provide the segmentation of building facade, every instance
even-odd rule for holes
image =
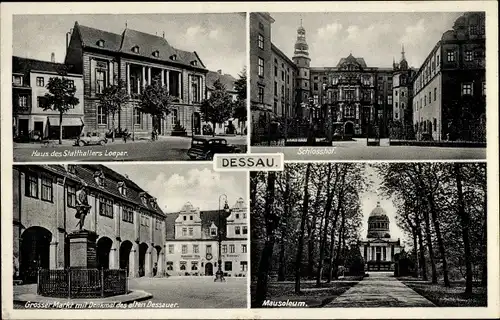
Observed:
[[[115,127],[127,130],[135,136],[149,135],[155,127],[160,135],[169,135],[177,124],[181,126],[188,132],[201,133],[202,124],[199,105],[205,97],[206,77],[207,70],[197,53],[180,50],[171,46],[165,38],[126,28],[121,35],[81,25],[76,22],[68,35],[68,44],[65,63],[74,73],[82,74],[84,82],[84,119],[86,131],[106,132],[112,128],[111,116],[99,105],[99,96],[107,86],[115,84],[122,80],[131,99],[117,114],[115,120]],[[137,107],[139,102],[138,98],[145,87],[156,79],[167,87],[169,94],[174,98],[170,114],[164,119],[153,119],[150,115],[141,113]]]
[[[60,116],[59,112],[51,109],[45,110],[46,102],[45,94],[49,93],[47,86],[50,79],[56,77],[68,79],[70,84],[76,88],[75,97],[79,100],[78,104],[63,114],[63,138],[71,138],[79,136],[83,126],[84,107],[83,94],[83,78],[81,74],[68,73],[64,65],[59,63],[54,63],[54,56],[52,56],[52,61],[43,61],[12,56],[12,75],[13,101],[12,105],[13,117],[13,136],[18,138],[38,136],[44,138],[50,137],[55,138],[59,138],[59,128]]]
[[[418,139],[449,140],[485,140],[486,105],[485,100],[486,93],[485,72],[485,12],[467,12],[456,20],[452,29],[445,32],[442,37],[430,52],[413,79],[412,83],[413,97],[413,125]]]
[[[13,250],[15,265],[17,260],[18,271],[17,276],[26,283],[36,282],[38,269],[61,269],[69,267],[69,245],[68,234],[77,229],[76,209],[77,191],[81,185],[85,185],[90,211],[85,220],[84,229],[96,232],[98,236],[96,253],[99,268],[127,269],[129,277],[153,276],[156,267],[156,275],[163,274],[165,263],[164,247],[166,230],[165,216],[154,198],[126,177],[102,165],[14,165],[13,170],[13,223],[14,233]]]
[[[201,211],[193,206],[190,202],[186,203],[178,213],[167,214],[167,237],[165,245],[166,250],[166,271],[168,275],[191,276],[214,276],[219,267],[217,263],[220,255],[222,262],[221,268],[225,276],[240,277],[246,277],[248,270],[248,262],[249,258],[248,249],[248,227],[247,208],[244,201],[241,197],[228,212],[215,210],[211,211]],[[218,244],[219,228],[221,228],[221,252],[218,251]]]
[[[395,255],[401,252],[401,248],[400,239],[392,239],[390,235],[390,230],[389,226],[390,222],[385,210],[380,206],[380,202],[378,202],[376,207],[371,212],[368,219],[368,230],[366,238],[361,241],[361,247],[360,245],[361,254],[365,262],[365,270],[370,271],[394,271],[395,263]]]

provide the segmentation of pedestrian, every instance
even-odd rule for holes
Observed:
[[[128,129],[125,129],[123,132],[123,138],[125,144],[127,142],[128,134]]]
[[[158,263],[155,263],[153,269],[153,276],[156,276],[157,272],[157,269]]]

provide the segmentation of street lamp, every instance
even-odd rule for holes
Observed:
[[[222,222],[221,215],[221,200],[224,196],[225,200],[224,209],[225,214],[229,212],[229,208],[227,200],[227,195],[223,194],[219,196],[219,213],[218,234],[218,268],[214,282],[220,281],[221,282],[225,282],[225,280],[222,269],[222,252],[221,248],[222,242],[222,225],[221,220]]]

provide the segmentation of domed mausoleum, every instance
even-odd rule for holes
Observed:
[[[368,229],[366,238],[361,241],[361,254],[365,262],[365,270],[370,271],[394,271],[394,256],[401,251],[400,239],[391,239],[389,226],[390,222],[386,212],[380,205],[378,201],[376,207],[371,212],[368,219]]]

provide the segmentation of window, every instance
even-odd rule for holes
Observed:
[[[258,36],[258,46],[260,49],[264,49],[264,36],[260,34]]]
[[[155,228],[156,230],[160,230],[162,226],[162,221],[158,219],[155,219]]]
[[[388,95],[387,99],[387,103],[390,105],[394,104],[393,103],[393,100],[391,99],[393,99],[392,95]]]
[[[99,200],[99,209],[100,215],[102,215],[108,217],[113,218],[113,202],[111,199],[103,198],[105,197],[100,197]]]
[[[229,247],[229,252],[231,253],[235,253],[235,245],[234,244],[230,244]]]
[[[41,178],[41,198],[42,200],[52,202],[53,198],[53,189],[52,182],[53,184],[52,178],[43,176]]]
[[[206,245],[206,254],[212,254],[212,246],[210,245]]]
[[[134,46],[132,49],[132,52],[137,53],[139,53],[139,47],[138,46]]]
[[[134,219],[134,213],[132,208],[127,206],[123,206],[122,216],[122,220],[126,222],[133,223]]]
[[[274,83],[274,95],[277,96],[278,94],[277,86],[277,82],[275,80]]]
[[[248,271],[248,265],[247,261],[240,261],[240,270],[244,272],[247,271]]]
[[[486,94],[486,82],[482,82],[482,95],[485,96]]]
[[[283,71],[282,70],[281,75],[282,81],[285,81],[285,72]]]
[[[173,262],[171,261],[167,261],[167,270],[172,271],[173,269]]]
[[[187,228],[182,228],[182,236],[187,236]]]
[[[97,94],[101,94],[103,91],[105,87],[106,81],[106,71],[103,69],[96,69],[96,92]]]
[[[97,42],[97,46],[102,47],[104,47],[104,40],[98,40]]]
[[[193,216],[191,215],[190,214],[190,219],[188,219],[192,221],[193,220]]]
[[[472,61],[473,59],[473,52],[471,51],[465,51],[465,61]]]
[[[216,236],[217,234],[217,229],[215,228],[211,228],[210,231],[211,236]]]
[[[440,61],[440,57],[438,53],[436,60],[437,67],[438,65],[439,67]]]
[[[434,101],[436,101],[437,97],[437,88],[434,88]]]
[[[176,109],[172,109],[171,112],[171,124],[174,125],[177,123],[178,119],[178,110]]]
[[[67,203],[68,207],[74,208],[76,205],[76,187],[71,185],[68,185],[67,188]]]
[[[434,130],[437,131],[437,120],[438,119],[434,118],[433,119]]]
[[[189,229],[188,227],[188,232],[189,236],[193,236],[193,229],[191,226]]]
[[[40,96],[38,97],[37,98],[37,107],[41,109],[44,109],[47,105],[47,101],[45,97]]]
[[[198,270],[198,261],[191,261],[191,270],[194,271]]]
[[[224,264],[224,270],[227,271],[232,271],[232,262],[230,261],[225,261]]]
[[[192,76],[191,79],[191,92],[192,102],[197,103],[199,103],[201,100],[201,77],[197,76]]]
[[[29,197],[39,198],[38,197],[38,178],[36,174],[32,173],[26,173],[25,182],[25,195]]]
[[[472,83],[462,83],[462,96],[465,95],[471,95],[473,94],[473,90]]]
[[[401,97],[404,97],[405,94],[403,90],[401,93]]]
[[[187,216],[184,215],[183,218],[184,222],[185,221],[187,220]]]
[[[13,85],[20,86],[24,85],[23,84],[23,77],[20,75],[13,75],[13,78],[12,79]]]
[[[98,125],[107,125],[107,115],[103,106],[98,106],[97,111],[97,119]]]
[[[186,262],[184,261],[180,261],[180,269],[181,271],[185,271],[186,269]]]
[[[247,253],[247,245],[246,244],[242,244],[241,247],[241,252],[243,253]]]
[[[175,54],[171,56],[170,57],[170,58],[172,61],[176,61],[177,59],[177,55]]]
[[[69,88],[73,88],[75,87],[74,82],[74,80],[67,80],[67,87]]]
[[[455,52],[453,51],[447,51],[447,61],[450,62],[454,62],[455,60]]]
[[[263,59],[259,57],[258,60],[258,75],[262,77],[264,76],[264,61]]]
[[[237,226],[235,228],[235,233],[236,235],[240,235],[240,231],[241,233],[240,229],[240,228],[241,227]]]
[[[42,87],[46,86],[44,84],[44,78],[42,77],[36,77],[36,84],[38,87]]]
[[[242,234],[248,234],[248,231],[247,226],[243,226],[242,229]]]
[[[315,82],[313,85],[313,90],[315,90],[315,91],[319,90],[318,87],[318,83]]]
[[[168,247],[168,252],[169,254],[173,254],[174,252],[174,245],[170,244]]]
[[[188,250],[188,246],[186,245],[182,245],[182,254],[187,254]]]
[[[222,253],[225,254],[227,253],[227,245],[222,245]]]
[[[27,108],[28,106],[28,96],[26,95],[19,95],[19,107],[22,108]]]
[[[471,35],[475,35],[478,34],[478,26],[476,25],[470,25],[469,27],[469,31]]]
[[[193,245],[193,253],[199,253],[199,245]]]
[[[429,104],[431,104],[431,91],[429,91]]]
[[[159,57],[159,50],[158,52],[157,50],[153,52],[152,55],[155,57]]]
[[[396,97],[397,95],[398,97],[398,91],[397,90],[394,92]]]
[[[133,109],[134,125],[140,125],[142,120],[142,115],[141,111],[140,111],[136,108]]]
[[[258,97],[259,103],[264,103],[264,89],[263,87],[259,87],[258,90]]]
[[[264,29],[264,25],[260,22],[259,23],[259,29],[263,30]]]

